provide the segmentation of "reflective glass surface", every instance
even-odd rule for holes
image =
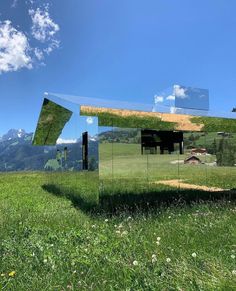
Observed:
[[[46,190],[55,194],[65,196],[71,200],[76,205],[83,205],[89,207],[98,204],[98,197],[99,181],[98,170],[98,128],[98,121],[96,117],[82,117],[77,113],[73,113],[69,122],[65,126],[61,134],[58,138],[55,146],[47,147],[47,149],[50,153],[50,157],[45,162],[44,170],[47,172],[46,177],[46,182],[44,186]],[[85,157],[83,151],[84,147],[83,138],[82,140],[83,133],[86,133],[86,144],[88,151],[86,157]],[[85,158],[87,159],[87,166],[85,170],[83,168],[83,163]]]
[[[144,199],[148,196],[153,197],[157,195],[175,195],[180,191],[185,195],[195,191],[217,192],[235,188],[235,140],[236,124],[234,119],[203,116],[207,113],[207,101],[203,101],[205,108],[201,106],[195,108],[176,108],[175,104],[176,98],[173,94],[164,97],[173,103],[173,107],[160,104],[163,96],[157,96],[151,110],[150,104],[141,104],[72,96],[57,96],[52,97],[53,101],[74,113],[65,124],[55,146],[45,146],[45,169],[47,173],[47,186],[54,187],[63,193],[90,204],[92,200],[110,203],[117,197],[129,197],[135,195]],[[195,112],[205,112],[197,116],[187,114],[185,110],[195,110]],[[179,87],[186,92],[191,95],[192,89],[185,87]],[[199,90],[196,94],[204,93],[207,99],[207,92]]]

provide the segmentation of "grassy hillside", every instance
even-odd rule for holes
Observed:
[[[144,203],[135,208],[129,210],[123,205],[122,210],[114,212],[102,207],[89,212],[87,207],[96,196],[96,175],[91,179],[85,174],[67,175],[62,178],[60,184],[66,186],[66,190],[61,192],[55,187],[41,187],[46,184],[50,185],[51,178],[59,180],[60,176],[53,177],[39,173],[0,174],[0,287],[4,290],[235,290],[236,284],[236,207],[235,200],[224,199],[213,202],[200,202],[188,201],[188,205],[182,200],[176,203],[164,204],[157,194],[158,206],[148,205]],[[68,191],[77,186],[77,197],[73,191]]]

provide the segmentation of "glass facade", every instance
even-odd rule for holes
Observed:
[[[157,195],[164,191],[184,191],[188,190],[213,192],[222,192],[235,188],[236,168],[236,134],[224,134],[212,132],[207,133],[203,132],[180,132],[117,128],[117,127],[99,128],[99,155],[100,159],[99,163],[100,179],[101,186],[100,191],[100,195],[122,195],[126,193],[132,193],[155,192]]]
[[[220,192],[235,188],[236,172],[236,119],[224,118],[198,117],[180,114],[169,114],[144,111],[149,105],[144,108],[139,104],[141,110],[122,109],[122,102],[114,108],[103,107],[104,101],[82,98],[76,102],[72,100],[59,98],[54,96],[50,100],[50,110],[42,110],[33,143],[37,144],[37,140],[44,148],[44,168],[47,173],[45,187],[50,191],[63,194],[70,197],[72,201],[77,201],[86,205],[92,205],[104,200],[112,202],[116,197],[134,195],[142,197],[165,195],[195,191]],[[60,113],[54,116],[50,115],[52,110]],[[125,104],[130,108],[136,105]],[[96,106],[91,106],[96,101]],[[60,114],[63,118],[60,121]]]
[[[82,116],[79,115],[79,107],[66,101],[57,100],[57,98],[53,98],[47,104],[50,102],[50,110],[45,110],[44,105],[44,101],[36,132],[33,140],[33,144],[44,149],[44,169],[46,173],[43,187],[52,194],[64,196],[68,197],[75,205],[79,204],[89,207],[97,204],[99,198],[98,193],[99,187],[98,164],[99,166],[98,155],[98,117]],[[63,126],[60,125],[60,131],[57,123],[62,113],[67,114],[67,118],[64,122]],[[55,113],[55,118],[51,115],[51,111],[56,109],[61,111]],[[63,113],[61,110],[63,107]]]

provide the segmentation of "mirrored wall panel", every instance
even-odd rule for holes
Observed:
[[[99,178],[98,169],[99,162],[98,157],[98,126],[96,117],[80,117],[77,113],[73,113],[69,121],[65,126],[61,134],[58,138],[55,146],[47,148],[51,151],[51,156],[45,163],[45,170],[47,173],[47,182],[45,186],[48,190],[71,199],[72,203],[78,206],[84,205],[85,207],[95,205],[98,201]]]

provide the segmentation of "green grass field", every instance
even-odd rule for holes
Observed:
[[[143,202],[135,207],[126,209],[124,205],[120,210],[114,211],[108,207],[91,208],[92,202],[97,200],[97,173],[69,173],[65,174],[33,173],[0,174],[0,289],[5,290],[236,290],[236,200],[223,198],[215,201],[175,201],[168,203],[159,199],[158,205]],[[220,183],[232,184],[231,178],[226,174]],[[51,182],[56,180],[64,188],[56,189]],[[135,187],[128,189],[136,198]],[[191,179],[200,179],[193,176]],[[134,198],[131,202],[136,203]]]
[[[99,166],[100,176],[106,183],[106,180],[113,180],[115,183],[118,178],[139,181],[153,182],[162,180],[175,179],[181,179],[189,183],[210,186],[220,187],[226,189],[236,188],[236,167],[222,167],[212,166],[208,165],[216,160],[215,155],[199,156],[203,164],[197,165],[191,165],[183,164],[184,159],[189,156],[189,151],[182,155],[176,153],[161,155],[140,155],[140,144],[104,143],[100,145],[99,151]]]

